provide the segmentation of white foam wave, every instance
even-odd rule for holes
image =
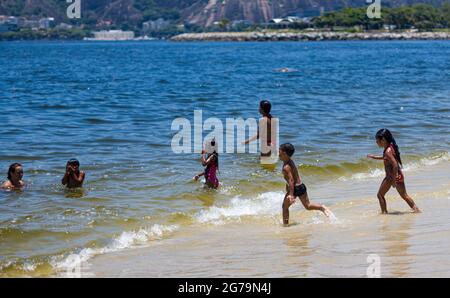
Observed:
[[[330,223],[337,224],[341,223],[340,219],[336,217],[336,216],[333,212],[329,211],[329,219]]]
[[[0,272],[4,270],[4,269],[9,267],[15,263],[12,261],[8,261],[3,264],[0,264]]]
[[[198,223],[218,225],[224,224],[231,221],[240,222],[243,217],[252,216],[265,216],[273,218],[277,223],[282,224],[281,215],[281,208],[285,193],[281,192],[265,192],[253,198],[243,198],[239,196],[233,197],[227,206],[213,206],[196,214],[195,218]],[[317,222],[313,220],[312,224],[326,223],[338,224],[342,222],[331,212],[329,219],[324,221],[320,215],[321,219],[317,218]],[[298,200],[294,204],[300,204]]]
[[[362,173],[353,174],[351,177],[340,177],[339,179],[340,181],[357,180],[364,180],[372,178],[382,177],[385,175],[385,171],[381,169],[373,169],[368,172]]]
[[[148,229],[141,229],[136,232],[134,231],[124,232],[105,247],[96,249],[90,248],[86,248],[80,251],[79,253],[68,256],[61,261],[54,259],[51,263],[56,270],[63,273],[66,272],[70,275],[71,274],[79,269],[81,265],[96,255],[120,251],[135,246],[144,244],[149,241],[161,239],[165,234],[170,233],[178,229],[177,225],[165,226],[157,224]]]
[[[450,154],[449,152],[445,152],[445,153],[433,156],[428,158],[424,158],[421,160],[421,164],[423,165],[430,166],[438,164],[443,162],[450,161]]]
[[[211,207],[208,209],[200,211],[195,217],[199,223],[204,223],[221,224],[229,220],[239,220],[244,216],[269,215],[279,214],[284,194],[281,192],[269,192],[258,195],[256,198],[242,198],[239,196],[232,198],[228,206],[221,207],[215,206]]]
[[[30,263],[26,263],[24,264],[23,265],[23,270],[25,271],[32,272],[36,270],[37,266],[36,264]]]

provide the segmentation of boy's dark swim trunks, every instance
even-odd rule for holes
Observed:
[[[295,197],[300,197],[304,195],[307,191],[307,189],[305,185],[303,184],[299,185],[296,185],[294,191],[294,192]]]

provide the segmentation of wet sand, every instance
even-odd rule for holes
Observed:
[[[324,185],[322,189],[310,189],[310,197],[318,203],[326,199],[338,220],[328,220],[318,212],[306,212],[298,202],[291,208],[292,225],[285,229],[281,224],[281,213],[261,216],[243,216],[224,222],[193,225],[181,228],[166,239],[151,242],[148,246],[95,257],[83,265],[82,275],[88,277],[274,277],[366,277],[369,264],[366,258],[371,254],[378,254],[381,262],[381,277],[450,277],[450,184],[448,180],[449,161],[414,172],[406,172],[406,181],[409,192],[424,213],[412,215],[407,205],[392,188],[387,196],[389,215],[380,215],[376,193],[382,177],[358,181],[335,182]]]

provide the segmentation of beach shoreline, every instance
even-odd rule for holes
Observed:
[[[319,213],[307,212],[297,202],[291,210],[293,223],[288,229],[281,226],[281,210],[276,210],[281,203],[283,193],[280,189],[273,192],[274,212],[252,217],[251,212],[230,218],[210,217],[210,221],[183,227],[166,238],[151,242],[145,247],[96,256],[84,264],[82,276],[89,277],[287,277],[366,277],[369,255],[378,255],[381,261],[381,277],[450,277],[450,236],[450,230],[447,220],[450,208],[450,185],[445,175],[450,168],[450,161],[406,173],[408,190],[424,213],[414,215],[393,188],[387,195],[389,215],[380,215],[376,193],[382,177],[374,177],[360,181],[345,181],[335,182],[311,189],[310,195],[315,201],[328,204],[337,216],[337,221],[328,220]]]
[[[208,33],[187,33],[178,35],[171,38],[170,40],[178,42],[201,41],[243,42],[247,42],[256,41],[260,42],[265,41],[332,41],[341,40],[345,41],[352,40],[450,40],[450,33],[442,32],[401,32],[397,33],[391,32],[370,32],[360,33],[338,32],[253,32],[212,32]]]

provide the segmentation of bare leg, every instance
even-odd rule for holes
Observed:
[[[286,228],[289,224],[289,208],[292,204],[290,200],[287,198],[288,194],[286,194],[284,199],[282,207],[283,213],[283,223]]]
[[[385,195],[389,190],[391,187],[391,183],[387,180],[389,179],[385,178],[380,186],[377,196],[378,197],[382,213],[382,214],[386,214],[388,213],[387,209],[386,198],[385,200]]]
[[[405,183],[403,182],[399,183],[397,183],[397,190],[400,195],[407,203],[410,207],[415,213],[419,213],[421,212],[411,197],[407,194],[406,189]]]
[[[323,212],[327,217],[331,216],[329,214],[331,213],[329,209],[326,206],[322,205],[318,205],[310,203],[309,198],[307,193],[306,193],[300,197],[300,199],[305,209],[310,211],[313,210],[317,210]]]

